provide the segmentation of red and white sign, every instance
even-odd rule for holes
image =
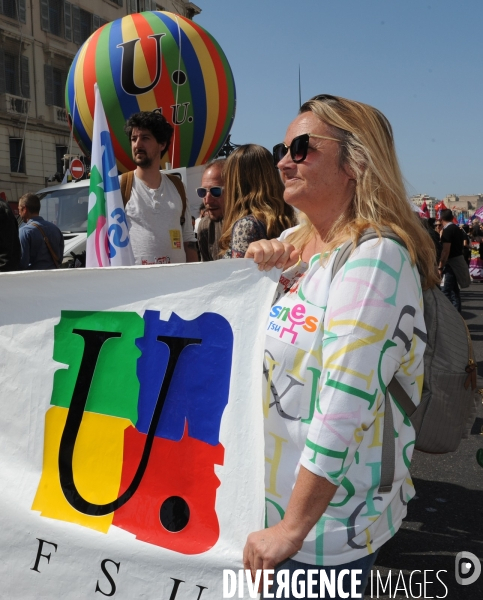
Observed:
[[[84,174],[85,170],[85,168],[83,163],[79,158],[75,158],[71,161],[70,166],[70,171],[73,178],[77,180],[82,178]]]

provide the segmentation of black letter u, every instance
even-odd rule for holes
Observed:
[[[81,513],[93,516],[104,516],[123,506],[135,493],[145,473],[152,447],[157,426],[162,413],[163,407],[177,363],[182,352],[187,346],[201,344],[201,339],[161,336],[156,339],[169,347],[169,357],[164,378],[153,413],[141,459],[133,479],[128,487],[120,497],[113,501],[103,505],[92,503],[84,499],[77,490],[74,480],[73,469],[73,458],[76,440],[82,420],[94,372],[102,345],[110,338],[121,337],[121,333],[79,329],[74,329],[72,332],[83,337],[85,343],[84,352],[60,444],[58,465],[61,488],[68,502]]]

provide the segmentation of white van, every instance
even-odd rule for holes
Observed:
[[[63,265],[67,266],[67,262],[72,260],[71,252],[79,255],[86,249],[88,204],[89,198],[89,180],[80,180],[80,181],[48,187],[36,192],[41,201],[40,216],[56,224],[63,233],[64,241],[64,250]]]
[[[89,198],[89,178],[80,181],[48,187],[36,192],[41,201],[40,216],[56,224],[62,232],[64,237],[64,250],[63,265],[67,266],[73,259],[71,252],[78,256],[86,249],[88,204]],[[176,174],[181,178],[187,190],[189,210],[193,216],[198,217],[198,208],[201,202],[196,193],[196,188],[200,186],[204,166],[164,170],[161,173]]]

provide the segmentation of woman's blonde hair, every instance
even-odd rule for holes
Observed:
[[[438,283],[434,242],[420,223],[420,219],[412,209],[408,200],[396,155],[392,129],[388,120],[380,111],[368,105],[336,96],[319,95],[301,105],[299,113],[311,112],[329,127],[332,135],[340,141],[340,151],[339,166],[354,177],[355,183],[354,197],[347,209],[335,222],[324,240],[330,252],[350,237],[355,245],[365,229],[371,226],[380,236],[382,227],[389,227],[400,237],[407,247],[412,263],[417,265],[421,275],[423,288],[432,287]],[[303,225],[286,240],[302,249],[316,230],[306,215],[298,215]]]
[[[264,224],[267,232],[267,239],[278,238],[282,231],[296,224],[294,209],[283,201],[284,186],[279,174],[274,165],[273,158],[270,152],[262,146],[252,144],[240,145],[226,160],[223,170],[225,204],[222,235],[219,244],[220,252],[224,252],[229,247],[233,225],[238,220],[246,216],[251,215]]]

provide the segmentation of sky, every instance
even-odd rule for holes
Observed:
[[[225,53],[234,75],[237,97],[237,108],[230,139],[234,144],[257,143],[270,148],[283,140],[287,126],[296,115],[299,105],[298,74],[300,65],[302,101],[323,92],[365,102],[378,108],[387,116],[393,127],[397,151],[409,195],[426,194],[440,199],[449,194],[465,195],[483,193],[483,0],[196,0],[195,4],[203,10],[194,20],[214,36]]]

